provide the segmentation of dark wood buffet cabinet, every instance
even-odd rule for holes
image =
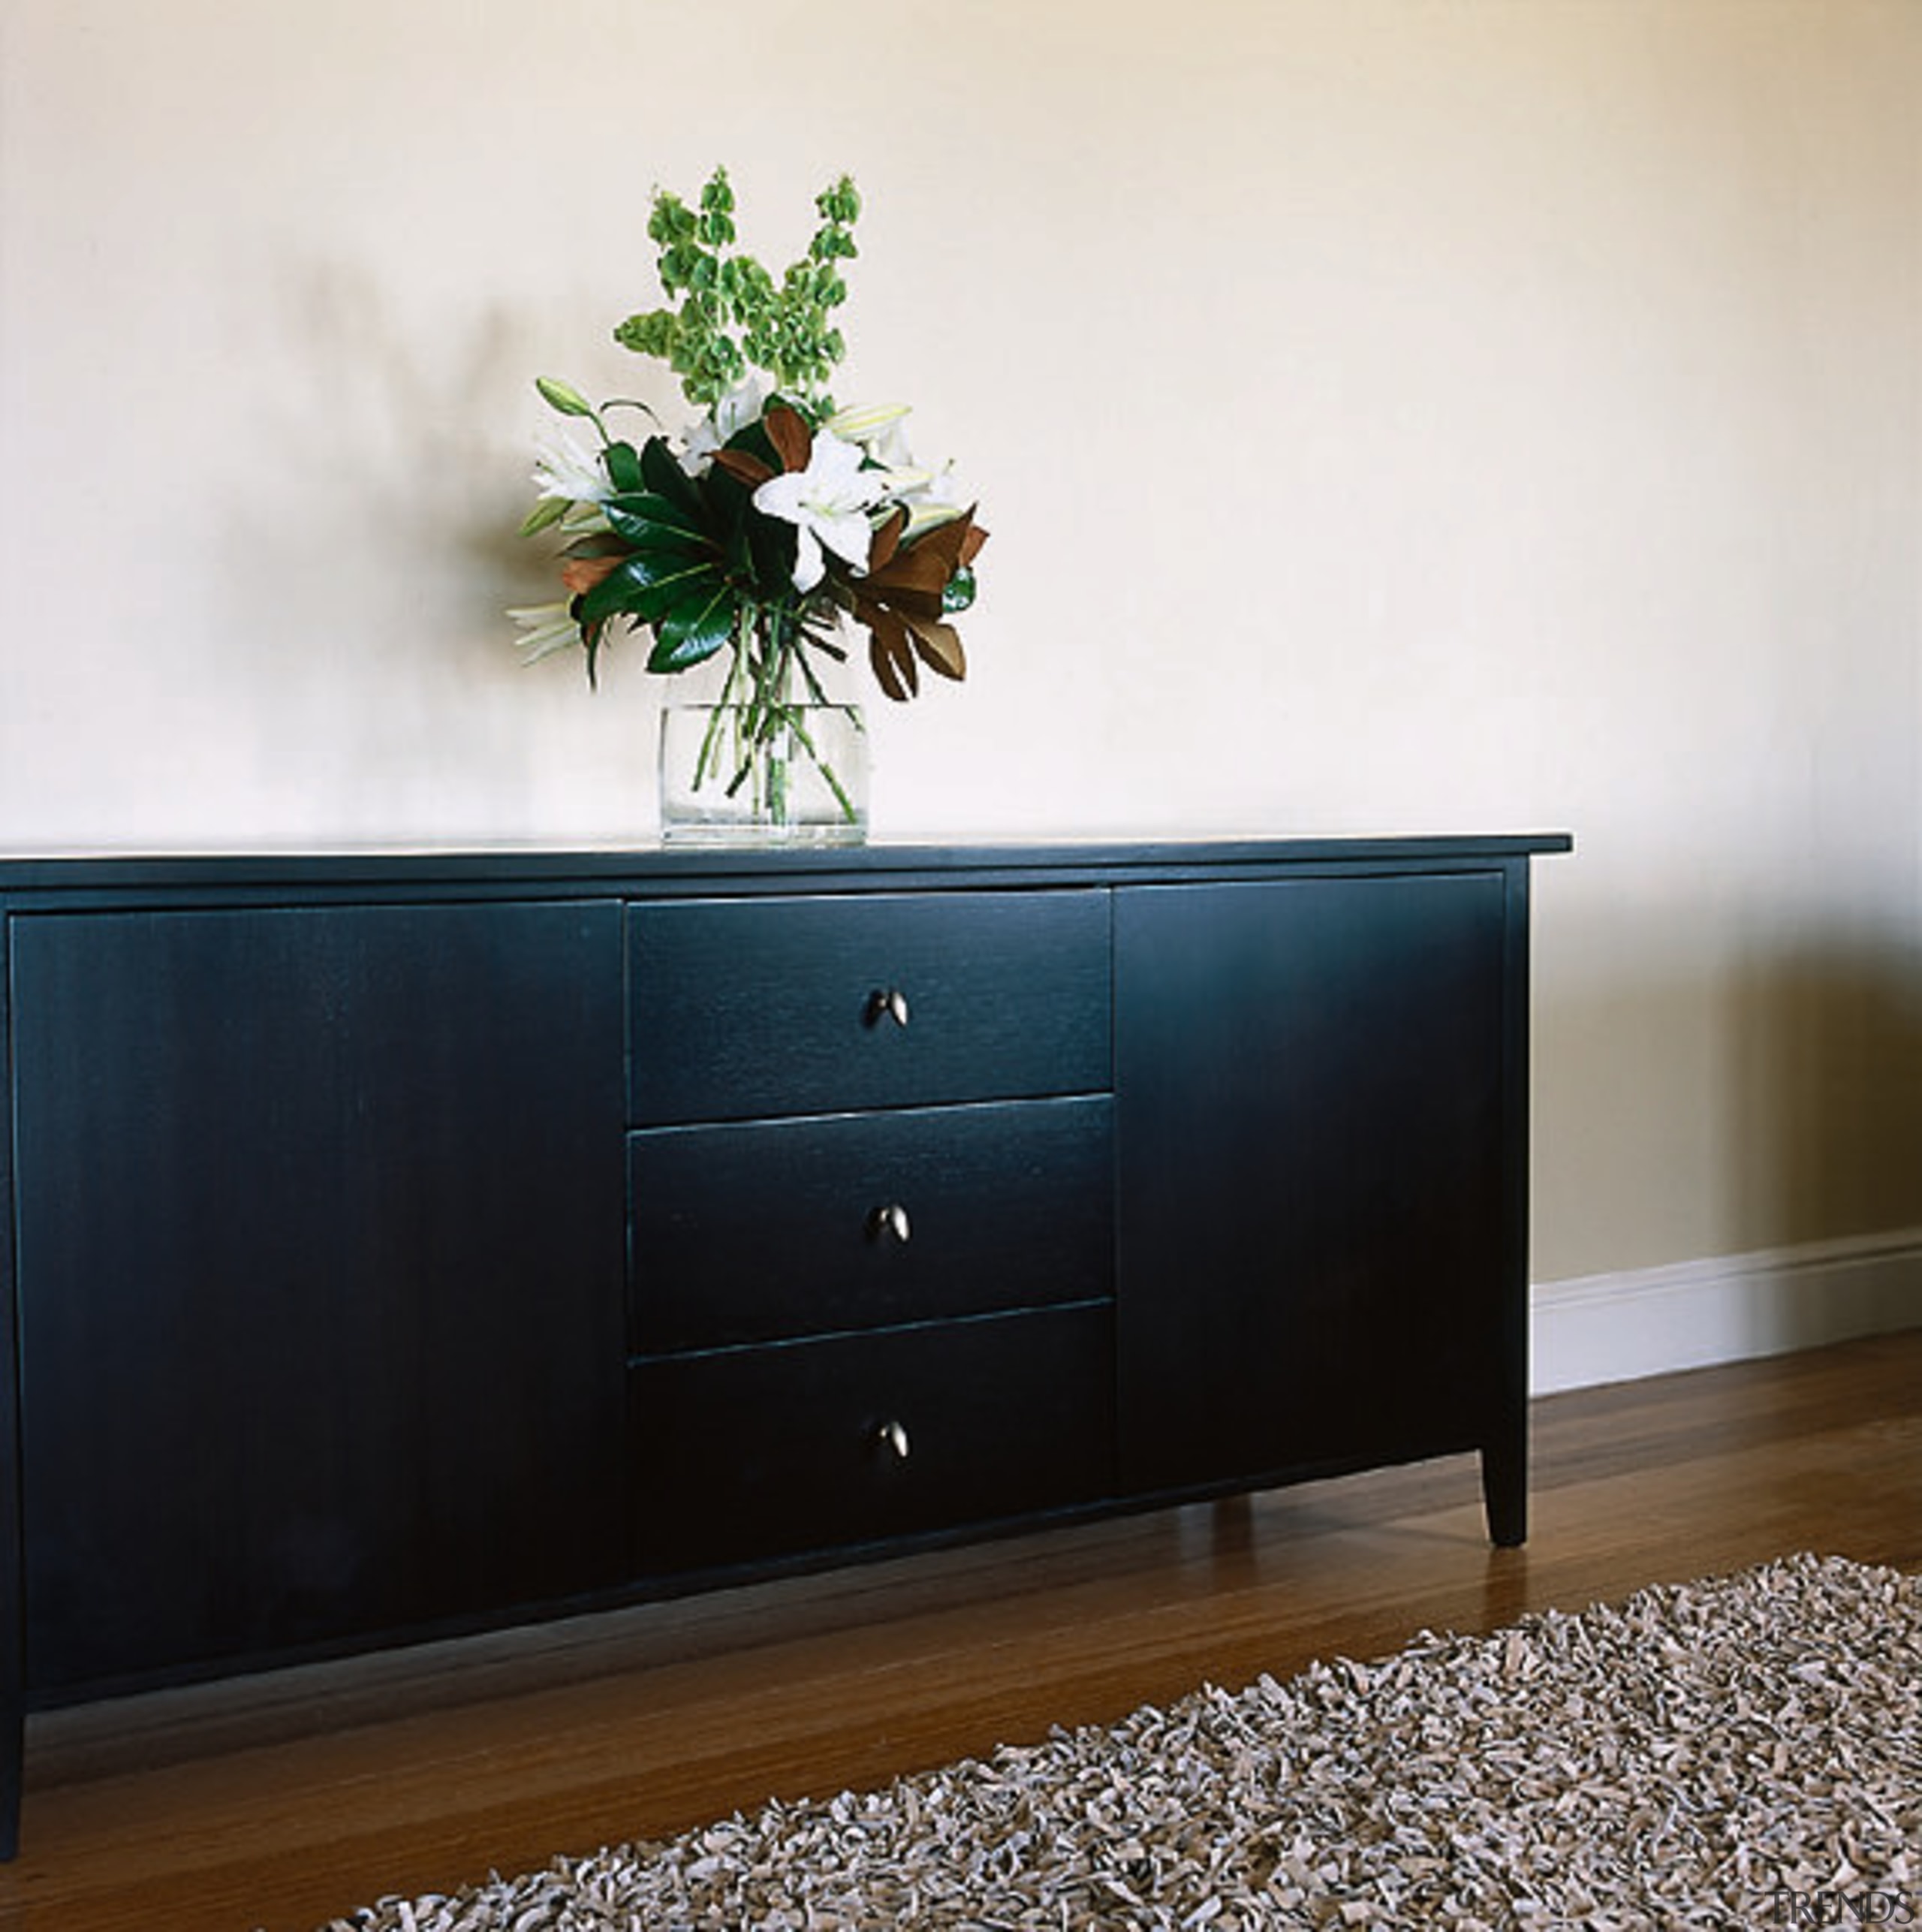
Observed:
[[[1214,1496],[1398,1460],[1479,1451],[1491,1536],[1517,1543],[1525,1528],[1529,861],[1570,843],[1550,836],[1208,843],[14,860],[0,863],[0,1837],[16,1842],[26,1710],[656,1595],[1010,1525]]]

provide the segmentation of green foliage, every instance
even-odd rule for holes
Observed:
[[[588,652],[590,676],[606,628],[616,618],[653,633],[647,668],[668,674],[691,668],[737,640],[759,619],[779,616],[782,603],[799,601],[790,591],[769,602],[767,586],[789,584],[794,562],[792,532],[754,511],[750,490],[718,469],[698,481],[688,476],[662,438],[655,436],[637,451],[626,442],[607,445],[602,455],[614,492],[601,506],[611,541],[589,538],[574,554],[613,558],[607,574],[579,596],[571,608]],[[731,440],[737,450],[766,443],[757,424]],[[798,610],[786,616],[791,629],[798,626]]]
[[[691,403],[709,409],[743,380],[750,364],[768,374],[776,391],[797,402],[817,423],[833,411],[825,386],[845,352],[845,340],[831,319],[849,292],[836,264],[858,255],[853,233],[862,205],[853,180],[845,175],[815,197],[819,222],[804,257],[788,266],[778,282],[755,258],[736,251],[735,199],[725,169],[718,167],[693,207],[669,190],[655,192],[648,226],[664,291],[676,305],[630,315],[613,332],[624,347],[668,363]]]

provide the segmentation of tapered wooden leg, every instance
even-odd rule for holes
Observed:
[[[23,1714],[16,1699],[0,1717],[0,1862],[12,1861],[19,1849],[23,1766]]]
[[[1517,1548],[1526,1541],[1528,1521],[1528,1468],[1526,1423],[1520,1429],[1509,1431],[1504,1440],[1484,1444],[1481,1454],[1485,1510],[1490,1539],[1499,1548]]]

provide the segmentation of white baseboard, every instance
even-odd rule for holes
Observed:
[[[1922,1325],[1922,1228],[1782,1249],[1537,1284],[1533,1290],[1532,1391],[1538,1394],[1815,1347],[1855,1337]]]

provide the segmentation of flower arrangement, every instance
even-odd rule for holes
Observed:
[[[698,416],[679,435],[627,439],[610,426],[616,409],[652,410],[628,399],[594,405],[572,385],[543,377],[538,392],[559,415],[591,425],[598,444],[590,449],[563,431],[542,448],[534,477],[539,497],[520,531],[558,534],[565,601],[515,612],[530,659],[578,644],[592,684],[600,653],[616,625],[651,634],[649,671],[671,675],[729,653],[720,707],[739,728],[732,755],[703,747],[731,789],[763,779],[762,751],[794,731],[803,707],[827,702],[815,659],[844,660],[843,622],[865,631],[873,677],[891,701],[914,696],[922,669],[958,681],[966,672],[961,638],[950,619],[974,601],[974,561],[987,535],[957,497],[950,472],[917,466],[902,436],[906,407],[839,408],[827,386],[845,349],[834,318],[848,295],[840,265],[857,255],[853,232],[862,204],[846,176],[815,197],[819,222],[806,252],[779,280],[736,246],[735,198],[725,168],[718,168],[692,207],[670,191],[655,192],[649,226],[662,288],[673,305],[631,316],[613,331],[624,347],[667,363]]]

